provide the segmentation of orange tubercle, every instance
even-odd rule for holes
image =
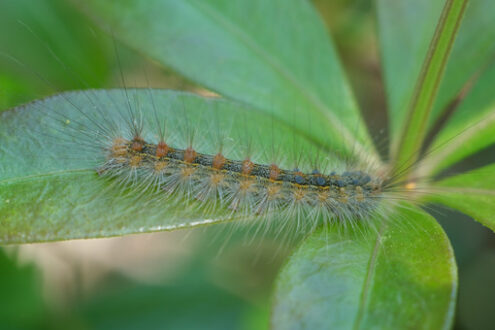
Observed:
[[[277,179],[280,174],[280,170],[278,166],[274,164],[273,163],[270,167],[270,171],[269,178],[271,180],[277,180]]]
[[[133,156],[132,156],[130,160],[130,166],[133,167],[138,167],[140,165],[142,158],[141,156],[137,155]]]
[[[160,158],[166,156],[168,153],[170,149],[168,145],[164,142],[163,141],[159,142],[156,148],[156,152],[155,153],[156,157]]]
[[[121,157],[126,155],[127,153],[127,147],[128,141],[125,139],[120,137],[116,137],[112,142],[111,150],[112,156],[113,157]]]
[[[226,161],[225,157],[220,153],[219,153],[215,155],[212,162],[212,166],[213,168],[218,170],[222,169]]]
[[[184,162],[189,163],[193,163],[197,156],[197,154],[195,150],[193,148],[189,147],[184,152],[183,158]]]
[[[131,148],[133,151],[140,152],[144,147],[144,141],[141,137],[137,136],[133,138]]]
[[[280,190],[281,192],[281,187],[278,185],[274,184],[267,186],[267,191],[266,189],[268,199],[274,199],[279,196]]]
[[[210,179],[210,183],[214,186],[218,186],[222,184],[224,180],[224,175],[220,173],[216,173],[216,174],[211,175]]]
[[[196,169],[192,167],[186,167],[181,169],[181,174],[183,178],[191,177],[196,171]]]
[[[154,170],[157,172],[159,172],[166,168],[166,166],[169,164],[165,161],[157,161],[154,165]]]
[[[306,195],[306,191],[302,189],[295,189],[293,193],[294,199],[297,201],[303,200]]]
[[[242,174],[247,175],[249,175],[252,171],[254,167],[254,163],[252,162],[248,159],[247,159],[242,162]]]
[[[241,181],[239,185],[239,190],[243,191],[247,191],[251,189],[253,182],[252,180],[241,180]]]

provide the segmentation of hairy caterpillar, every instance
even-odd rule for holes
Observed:
[[[322,214],[327,218],[335,218],[339,219],[361,217],[372,210],[381,192],[381,182],[360,171],[324,174],[317,169],[308,174],[298,169],[286,170],[273,163],[269,165],[255,163],[248,158],[242,160],[228,159],[220,152],[214,155],[199,153],[192,146],[182,149],[169,146],[162,138],[156,143],[150,143],[141,138],[142,132],[133,127],[134,135],[130,140],[120,136],[113,139],[106,155],[107,160],[98,169],[99,173],[123,182],[135,181],[144,186],[169,194],[179,193],[188,198],[194,198],[208,203],[228,205],[233,211],[244,210],[247,214],[260,215],[276,212],[288,212],[287,209],[294,209],[295,214],[316,215]]]

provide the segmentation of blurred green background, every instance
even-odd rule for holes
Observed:
[[[210,228],[168,233],[137,235],[120,238],[10,246],[0,249],[0,329],[131,329],[154,328],[179,329],[268,329],[270,308],[270,293],[274,279],[285,258],[297,241],[280,249],[278,242],[269,235],[250,241],[249,234],[241,230],[233,232],[228,227],[216,226]],[[3,0],[0,4],[0,111],[65,90],[87,88],[113,88],[122,86],[120,74],[122,70],[126,86],[161,87],[204,93],[209,92],[170,71],[160,67],[115,41],[103,33],[71,4],[62,0]],[[314,0],[315,4],[325,20],[334,39],[370,129],[382,153],[386,155],[387,129],[386,105],[381,75],[375,28],[374,8],[371,0]],[[495,322],[495,237],[492,232],[463,215],[446,209],[431,206],[431,211],[444,227],[454,247],[459,268],[460,282],[455,329],[492,329]],[[484,162],[485,152],[472,157],[455,170],[475,167]]]

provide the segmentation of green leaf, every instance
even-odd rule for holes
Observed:
[[[0,292],[3,292],[0,296],[0,323],[4,329],[30,329],[39,328],[41,322],[47,311],[47,307],[43,301],[41,277],[38,269],[32,264],[22,265],[7,256],[2,248],[0,250]]]
[[[408,0],[377,0],[378,27],[379,41],[387,100],[392,141],[396,142],[402,127],[413,92],[415,83],[428,50],[429,44],[434,33],[436,24],[442,9],[443,1],[421,0],[412,1]]]
[[[443,112],[449,103],[453,101],[460,93],[468,80],[475,79],[479,72],[486,70],[487,65],[492,64],[495,58],[495,15],[495,2],[491,0],[478,0],[474,1],[470,1],[466,9],[465,15],[456,38],[446,69],[444,78],[440,87],[432,112],[432,116],[429,125],[433,124]]]
[[[427,196],[427,200],[437,202],[458,210],[470,216],[493,231],[495,231],[495,163],[467,173],[447,178],[436,183],[432,187],[433,193]]]
[[[492,250],[486,244],[486,240],[481,239],[480,242],[486,248],[478,250],[476,254],[471,255],[468,263],[460,275],[458,309],[458,315],[457,317],[458,323],[467,329],[477,329],[490,328],[494,321],[493,309],[492,308],[495,304],[495,295],[492,294],[495,290],[495,281],[492,280],[495,278],[495,256]]]
[[[0,111],[10,108],[21,103],[26,100],[25,96],[34,94],[32,90],[25,84],[19,79],[6,75],[0,75]]]
[[[416,83],[415,90],[401,129],[400,137],[393,151],[395,161],[394,170],[398,170],[405,165],[413,164],[417,158],[427,132],[427,126],[435,99],[437,95],[438,89],[444,73],[446,64],[466,7],[468,0],[446,0],[442,14],[439,19],[433,38],[430,44],[426,58],[423,63],[421,71]]]
[[[246,244],[246,232],[239,230],[226,240],[225,229],[220,226],[212,226],[204,230],[193,233],[194,247],[190,255],[180,255],[180,265],[169,261],[166,254],[156,258],[153,267],[148,263],[147,270],[154,269],[153,284],[147,284],[140,280],[136,282],[117,273],[110,274],[98,283],[98,289],[91,292],[75,303],[73,319],[84,320],[87,329],[107,329],[110,324],[112,329],[192,329],[219,330],[223,329],[256,330],[268,329],[269,317],[268,290],[283,255],[273,256],[273,241],[259,241],[255,243]],[[169,243],[168,236],[163,238],[164,244]],[[171,264],[175,271],[170,274]],[[65,328],[75,328],[67,324]],[[262,261],[266,258],[271,261]]]
[[[104,329],[110,326],[115,329],[155,329],[162,328],[175,329],[203,329],[207,330],[228,329],[240,329],[249,311],[248,303],[232,293],[227,292],[210,283],[203,283],[202,279],[192,278],[188,281],[180,280],[170,285],[156,285],[132,284],[112,290],[105,290],[82,306],[78,306],[79,316],[84,320],[87,327],[94,329]]]
[[[369,221],[381,221],[374,231],[362,223],[347,227],[344,231],[339,224],[314,233],[298,248],[280,274],[276,287],[272,323],[276,329],[448,329],[452,323],[457,285],[457,274],[453,252],[447,237],[437,222],[431,216],[405,203],[402,208],[389,215],[386,222],[379,216]]]
[[[15,94],[4,100],[4,89],[0,85],[0,105],[5,104],[5,109],[53,92],[53,88],[60,89],[98,87],[104,85],[110,73],[109,59],[113,56],[108,50],[108,40],[102,39],[101,33],[98,35],[87,19],[66,2],[57,0],[42,0],[34,2],[26,0],[0,2],[0,30],[5,32],[0,34],[0,82],[10,81],[22,87],[14,90]],[[20,61],[28,70],[14,63],[11,58]],[[46,81],[40,80],[37,75],[42,76]],[[52,52],[56,54],[57,60]]]
[[[176,148],[187,148],[194,132],[193,146],[201,153],[216,154],[223,146],[222,153],[230,159],[242,159],[254,149],[253,161],[270,164],[277,155],[281,156],[280,167],[293,168],[302,154],[314,155],[321,151],[289,128],[270,117],[231,101],[203,98],[186,93],[158,90],[91,90],[63,94],[41,101],[37,101],[20,108],[3,112],[0,118],[0,206],[0,244],[122,235],[132,233],[183,228],[233,219],[231,210],[214,209],[211,213],[198,208],[200,201],[165,200],[163,192],[150,192],[137,184],[128,192],[118,185],[99,176],[95,169],[105,161],[105,150],[111,142],[113,126],[121,134],[128,131],[129,111],[142,114],[145,128],[143,138],[155,142],[160,124],[167,127],[167,143]],[[310,172],[313,168],[300,168]]]
[[[428,155],[421,165],[421,171],[422,175],[428,175],[435,174],[467,156],[471,155],[494,143],[495,143],[495,95],[491,87],[495,85],[495,62],[482,74],[470,92],[450,119],[444,128],[438,135],[429,150]]]
[[[397,139],[406,118],[406,112],[412,96],[416,79],[420,72],[422,62],[426,57],[429,43],[433,35],[444,1],[419,0],[415,1],[403,0],[379,0],[377,8],[381,51],[384,74],[387,90],[387,97],[393,142]],[[495,14],[495,3],[490,0],[471,1],[467,8],[450,56],[447,65],[444,78],[441,83],[428,123],[430,127],[456,97],[469,79],[473,77],[492,60],[495,53],[495,22],[493,18]]]
[[[140,0],[136,1],[86,1],[81,4],[94,17],[108,27],[115,36],[137,49],[162,63],[175,69],[187,77],[218,93],[243,102],[274,115],[277,119],[289,124],[321,145],[342,149],[343,153],[352,154],[356,151],[363,160],[377,159],[364,125],[331,41],[320,18],[307,1],[283,0],[270,1],[260,0],[244,1],[222,0],[209,1],[199,0]]]

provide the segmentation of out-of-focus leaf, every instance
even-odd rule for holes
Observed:
[[[495,16],[495,2],[490,0],[477,0],[475,1],[469,1],[464,18],[455,41],[442,83],[433,110],[430,125],[441,115],[445,108],[459,93],[468,80],[478,73],[479,70],[484,71],[486,67],[495,60]]]
[[[136,329],[140,328],[153,329],[161,328],[176,329],[239,329],[245,316],[249,311],[247,302],[211,284],[207,285],[191,279],[173,286],[156,286],[136,285],[124,288],[116,292],[108,292],[97,296],[83,306],[81,313],[85,322],[92,329]]]
[[[259,330],[268,329],[269,314],[268,291],[278,268],[272,264],[279,265],[284,256],[274,256],[272,252],[276,247],[271,244],[269,239],[261,239],[255,243],[246,243],[246,231],[240,230],[226,236],[225,228],[221,226],[211,226],[199,231],[195,231],[186,239],[182,236],[180,260],[174,260],[164,255],[155,260],[151,268],[155,270],[151,278],[153,284],[133,281],[117,273],[109,273],[94,290],[87,291],[71,308],[71,318],[80,322],[90,329],[220,329]],[[171,235],[156,235],[154,242],[158,242],[161,236],[164,245],[171,244],[169,239],[175,236]],[[185,253],[182,245],[191,247],[191,242],[194,247],[189,253]],[[64,327],[75,327],[70,322],[66,322]],[[222,253],[218,251],[223,247]]]
[[[447,178],[434,184],[433,188],[433,193],[425,197],[429,200],[443,204],[458,210],[470,216],[495,232],[495,163],[467,173]]]
[[[352,154],[357,150],[357,154],[368,160],[376,156],[332,44],[318,15],[306,1],[292,0],[267,1],[263,0],[242,1],[225,0],[215,1],[193,0],[180,1],[170,0],[110,1],[85,1],[80,3],[96,20],[109,27],[115,36],[162,63],[171,66],[189,78],[221,94],[247,103],[270,114],[294,127],[322,145],[341,149],[343,153]]]
[[[492,308],[495,304],[495,283],[493,280],[495,277],[495,256],[491,250],[478,254],[471,259],[469,264],[465,267],[465,271],[460,274],[458,321],[460,326],[469,329],[490,329],[493,325],[495,321],[495,316]]]
[[[394,138],[392,149],[393,165],[393,170],[398,171],[405,166],[413,164],[417,159],[424,143],[427,133],[427,126],[431,115],[433,104],[436,99],[440,84],[444,75],[446,65],[460,25],[462,21],[468,0],[446,0],[440,17],[436,26],[435,32],[429,45],[427,55],[423,62],[420,73],[418,76],[412,97],[408,104],[406,114],[401,125],[401,134]]]
[[[389,119],[393,141],[397,139],[403,124],[418,75],[425,57],[438,20],[441,12],[444,1],[433,0],[419,0],[415,1],[401,0],[378,0],[377,5],[379,42],[388,104]]]
[[[21,0],[17,1],[0,1],[0,8],[0,40],[0,70],[5,79],[15,80],[17,84],[22,84],[24,88],[9,100],[14,103],[5,104],[9,107],[28,101],[57,89],[61,89],[104,86],[109,72],[108,40],[99,37],[89,21],[64,1],[56,0],[42,0],[36,1]],[[16,65],[15,61],[21,62],[22,66]],[[39,74],[43,79],[37,78]]]
[[[402,208],[389,215],[386,223],[378,216],[374,219],[380,223],[374,231],[362,224],[357,224],[344,230],[338,225],[318,231],[307,238],[290,259],[278,278],[275,295],[272,323],[275,329],[444,329],[451,325],[454,311],[457,282],[456,264],[449,241],[439,224],[429,215],[405,203]]]
[[[426,55],[429,43],[431,39],[443,5],[445,0],[379,0],[378,5],[378,17],[380,42],[389,107],[391,127],[393,136],[397,136],[401,130],[414,88],[415,83]],[[444,78],[441,83],[428,125],[431,125],[460,91],[464,85],[477,71],[481,69],[492,59],[495,54],[495,2],[488,0],[480,0],[469,2],[448,62]]]
[[[442,170],[467,156],[471,155],[494,143],[495,141],[495,94],[492,87],[495,86],[495,64],[492,64],[481,76],[463,102],[461,103],[444,128],[438,135],[430,148],[429,155],[421,165],[423,175],[434,174]]]
[[[43,318],[45,311],[45,305],[42,298],[42,292],[40,275],[33,265],[27,265],[21,266],[11,259],[0,248],[0,327],[4,329],[27,329],[34,328]]]
[[[8,75],[4,75],[0,74],[0,111],[10,108],[15,105],[19,104],[26,100],[26,96],[32,95],[35,93],[29,87],[20,80]]]

